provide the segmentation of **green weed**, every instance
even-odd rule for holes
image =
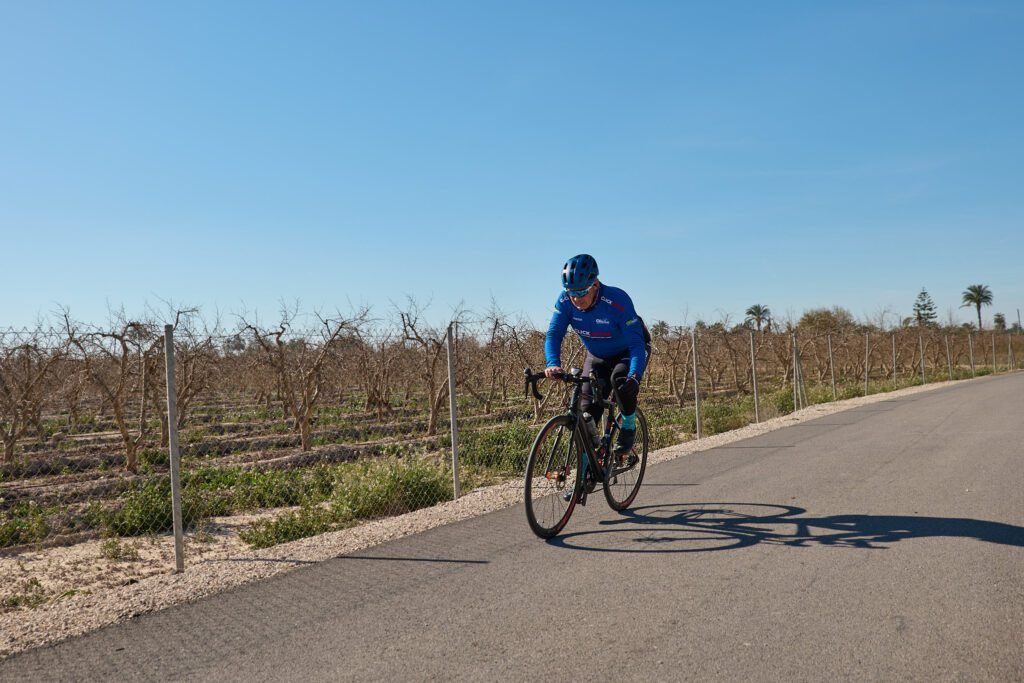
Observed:
[[[452,487],[449,470],[424,459],[391,459],[342,464],[329,468],[321,468],[309,481],[320,495],[330,489],[331,497],[328,505],[317,505],[306,502],[301,508],[268,520],[258,521],[239,534],[242,540],[255,547],[265,547],[350,526],[360,519],[377,517],[390,514],[399,514],[436,504],[452,498]]]
[[[137,561],[140,559],[138,542],[130,544],[122,541],[119,537],[111,536],[102,541],[100,547],[100,556],[112,561]]]
[[[171,489],[169,479],[161,479],[148,481],[143,486],[128,493],[116,508],[101,512],[100,527],[106,534],[116,536],[134,536],[173,530],[173,519],[171,501]],[[184,527],[189,527],[208,513],[203,499],[196,496],[183,488],[182,503],[182,515]]]
[[[407,512],[448,500],[452,497],[452,486],[446,469],[428,462],[415,459],[394,459],[355,463],[340,467],[332,499],[333,505],[343,511],[349,511],[354,518],[366,518]]]
[[[472,466],[485,467],[507,472],[519,472],[524,466],[537,431],[536,427],[521,419],[516,419],[506,426],[495,429],[483,429],[459,431],[459,462]]]
[[[157,467],[168,467],[170,463],[169,449],[150,447],[144,447],[139,452],[139,463],[141,467],[146,468],[153,469]]]
[[[772,408],[777,415],[786,415],[792,413],[795,408],[793,390],[790,388],[785,387],[769,392],[765,395],[766,404]]]
[[[50,528],[47,518],[47,511],[41,506],[34,502],[18,503],[0,516],[0,547],[20,545],[39,542],[45,539],[50,532]]]
[[[729,400],[720,400],[714,399],[704,402],[701,407],[702,411],[702,430],[704,434],[710,435],[732,430],[745,426],[753,421],[753,409],[752,398],[744,398]]]
[[[240,532],[239,537],[244,542],[255,548],[264,548],[344,528],[355,523],[352,518],[341,514],[333,507],[305,506],[298,510],[289,512],[268,520],[259,520]]]
[[[38,579],[33,577],[21,583],[14,594],[9,596],[0,604],[5,608],[12,609],[23,607],[33,608],[38,607],[47,602],[49,595]]]

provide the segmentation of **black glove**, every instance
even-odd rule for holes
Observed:
[[[618,383],[617,390],[620,398],[629,400],[637,397],[639,391],[640,385],[639,381],[635,375],[630,375]]]

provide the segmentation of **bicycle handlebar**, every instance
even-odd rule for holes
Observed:
[[[537,387],[537,381],[548,378],[544,372],[537,373],[533,373],[529,367],[524,370],[525,386],[525,392],[528,396],[532,388],[533,397],[539,401],[545,398],[540,393]],[[591,382],[591,378],[571,375],[563,372],[554,374],[551,379],[555,379],[563,381],[567,383],[580,384]]]

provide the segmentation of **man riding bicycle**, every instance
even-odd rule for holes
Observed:
[[[562,276],[563,291],[556,300],[545,343],[546,364],[545,375],[549,378],[562,372],[560,355],[563,338],[570,325],[578,335],[587,351],[582,376],[587,377],[593,371],[600,381],[601,399],[606,398],[614,382],[620,401],[621,423],[614,452],[617,456],[626,453],[633,447],[635,439],[637,398],[649,351],[650,336],[641,318],[636,314],[632,300],[625,291],[602,283],[598,279],[598,267],[595,259],[586,253],[571,258],[563,267]],[[593,388],[587,383],[582,386],[581,407],[585,412],[593,410]],[[596,412],[590,412],[596,424],[601,424],[601,408],[599,403]]]

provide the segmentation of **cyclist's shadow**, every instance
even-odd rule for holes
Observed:
[[[639,507],[624,512],[616,518],[600,522],[601,530],[566,533],[549,541],[554,546],[602,552],[657,553],[707,552],[740,548],[764,543],[800,547],[819,545],[847,548],[883,549],[896,542],[915,538],[946,537],[966,538],[1024,548],[1024,528],[1004,523],[964,518],[857,514],[816,516],[799,507],[758,503],[682,503]]]

